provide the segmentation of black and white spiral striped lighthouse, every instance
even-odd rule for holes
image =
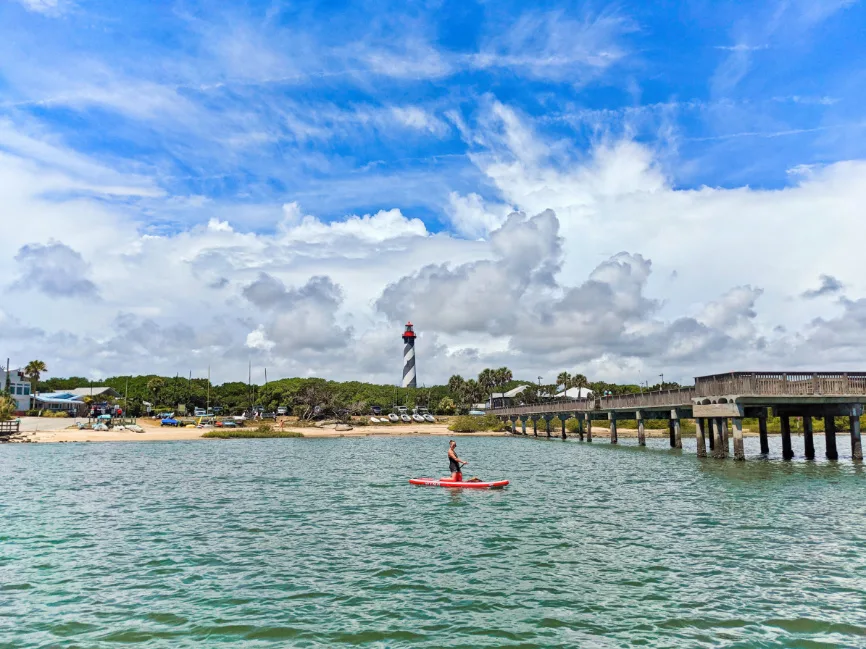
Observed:
[[[404,343],[404,358],[402,386],[405,387],[417,388],[415,360],[415,350],[414,348],[416,336],[414,332],[412,323],[408,322],[405,327],[405,330],[402,336]]]

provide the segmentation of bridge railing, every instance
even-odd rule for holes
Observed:
[[[548,402],[492,409],[488,411],[492,414],[505,416],[544,413],[545,414],[574,413],[632,408],[636,410],[643,409],[663,408],[690,405],[695,393],[694,388],[681,388],[681,389],[618,395],[561,402]]]
[[[736,372],[726,374],[698,377],[694,380],[697,396],[706,397],[727,395],[758,396],[866,395],[866,373],[824,372]]]

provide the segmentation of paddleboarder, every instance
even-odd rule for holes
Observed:
[[[464,461],[459,458],[456,453],[456,442],[450,439],[449,444],[448,456],[449,462],[449,468],[451,472],[451,477],[449,478],[453,481],[462,481],[462,476],[461,465],[466,465],[469,461]]]

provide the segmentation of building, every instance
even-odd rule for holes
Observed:
[[[509,407],[523,404],[523,398],[522,393],[527,389],[528,385],[521,385],[503,393],[492,393],[487,407],[494,408]],[[552,396],[544,392],[538,393],[537,398],[543,401],[554,400],[558,401],[587,399],[592,396],[593,392],[586,387],[578,388],[574,387],[565,391],[561,391]]]
[[[32,396],[32,409],[41,411],[45,410],[66,412],[72,416],[81,416],[86,415],[90,407],[88,402],[95,404],[104,403],[109,399],[116,398],[120,396],[113,388],[105,386],[94,386],[92,387],[78,388],[50,393],[40,393]]]
[[[0,370],[0,379],[2,379],[2,385],[0,385],[0,390],[5,390],[8,382],[10,393],[12,397],[16,402],[16,414],[20,415],[24,414],[30,409],[31,391],[31,384],[29,380],[20,369],[9,372],[5,370]]]

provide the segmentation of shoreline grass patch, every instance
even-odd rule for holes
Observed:
[[[294,431],[288,431],[273,429],[266,427],[260,427],[252,430],[246,429],[226,429],[212,430],[202,434],[202,438],[228,439],[247,439],[270,438],[298,438],[303,437],[302,433]]]

